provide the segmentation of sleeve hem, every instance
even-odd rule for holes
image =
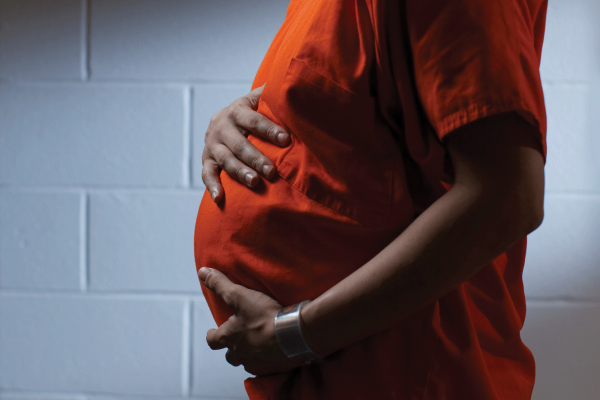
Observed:
[[[537,140],[539,141],[545,164],[547,152],[545,136],[545,132],[541,132],[541,125],[538,117],[531,110],[519,103],[512,102],[508,103],[499,103],[479,102],[455,112],[441,119],[438,123],[434,125],[439,139],[443,140],[446,135],[458,128],[476,120],[486,117],[507,112],[515,111],[529,123],[533,125],[538,131]]]

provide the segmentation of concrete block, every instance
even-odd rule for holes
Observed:
[[[211,1],[181,0],[105,0],[99,1],[93,0],[91,11],[91,79],[178,80],[196,79],[248,81],[252,80],[271,42],[285,17],[288,2],[277,0],[259,0],[250,2],[243,0]]]
[[[131,394],[155,396],[166,395],[174,396],[182,394],[182,350],[184,302],[179,300],[159,299],[109,298],[77,295],[67,296],[63,295],[45,296],[0,294],[0,386],[1,390],[85,392]]]
[[[204,147],[204,139],[211,117],[220,110],[228,106],[236,99],[249,93],[251,88],[251,84],[206,84],[193,86],[193,118],[192,123],[193,141],[193,150],[192,154],[193,166],[192,171],[193,185],[197,187],[204,188],[201,175],[202,171],[202,154]]]
[[[548,8],[545,34],[540,71],[543,80],[554,80],[583,81],[600,77],[600,57],[597,50],[600,45],[600,26],[597,22],[597,17],[600,13],[600,3],[596,0],[557,0],[548,2]]]
[[[70,192],[41,192],[2,190],[0,194],[0,287],[14,289],[55,289],[78,290],[80,286],[80,222],[82,199],[82,194]]]
[[[600,248],[597,241],[600,236],[600,196],[587,197],[548,195],[545,201],[545,216],[541,227],[529,236],[527,254],[523,278],[528,299],[539,298],[557,298],[600,299]]]
[[[598,337],[600,337],[600,304],[582,305],[573,304],[569,305],[538,304],[534,305],[529,304],[525,324],[522,333],[522,339],[532,352],[536,360],[536,380],[532,400],[562,400],[566,399],[591,400],[600,399],[600,381],[598,377],[600,370],[600,346],[598,346]]]
[[[600,139],[596,133],[594,122],[600,106],[592,101],[596,94],[591,90],[589,85],[555,84],[544,84],[548,123],[547,142],[548,150],[546,168],[546,192],[564,192],[573,191],[593,193],[600,193],[600,162],[596,153],[600,145]]]
[[[211,396],[230,399],[237,398],[248,399],[243,383],[245,379],[253,376],[244,371],[242,366],[234,367],[225,360],[226,349],[212,351],[206,341],[206,334],[209,329],[217,327],[205,300],[199,300],[193,303],[193,334],[192,395],[204,398]]]
[[[82,49],[81,43],[82,13],[80,0],[55,0],[51,2],[44,0],[0,0],[0,24],[2,28],[0,36],[0,78],[13,80],[18,79],[81,79]]]
[[[200,286],[195,269],[193,242],[195,222],[198,209],[202,196],[202,192],[180,192],[170,193],[148,192],[141,193],[127,192],[91,193],[90,208],[90,289],[95,290],[157,290],[199,292]]]
[[[179,186],[183,183],[184,167],[188,162],[184,158],[184,88],[172,87],[148,87],[117,85],[81,85],[75,84],[51,85],[7,85],[0,88],[0,184],[41,185],[124,185]]]

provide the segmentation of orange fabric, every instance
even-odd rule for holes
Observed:
[[[433,1],[339,0],[292,0],[285,20],[256,75],[253,88],[266,83],[258,111],[290,131],[293,144],[283,149],[252,135],[249,139],[278,166],[278,177],[251,190],[221,173],[225,194],[224,202],[217,207],[206,193],[199,210],[195,235],[196,264],[223,270],[233,282],[266,293],[285,305],[316,298],[372,258],[410,224],[416,216],[447,191],[452,183],[452,170],[442,139],[447,133],[477,118],[514,110],[539,128],[539,144],[545,155],[546,116],[538,69],[543,38],[546,2],[538,0],[517,0],[498,2],[466,0]],[[323,364],[302,368],[287,373],[248,379],[245,384],[251,400],[266,399],[530,399],[534,378],[534,359],[519,337],[526,313],[522,277],[526,243],[525,238],[453,291],[389,329],[330,355]],[[203,292],[218,325],[231,316],[231,309],[203,287]]]

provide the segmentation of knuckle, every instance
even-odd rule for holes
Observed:
[[[210,128],[219,125],[221,120],[226,109],[223,109],[212,115],[209,121],[209,128],[207,131],[207,135],[211,133],[212,129]]]
[[[208,147],[206,142],[202,152],[202,162],[203,164],[209,160],[213,158],[209,149],[209,145]]]
[[[272,126],[269,126],[266,132],[267,135],[270,140],[275,141],[277,138],[278,131],[278,127],[274,125],[270,125]]]
[[[226,346],[228,344],[229,340],[229,336],[228,334],[223,332],[224,333],[218,333],[216,338],[216,342],[220,345],[222,346]]]
[[[211,172],[207,167],[203,167],[202,172],[202,178],[208,180],[210,180],[211,176]]]
[[[230,108],[233,108],[243,106],[246,102],[247,101],[245,97],[245,96],[238,98],[233,101],[230,106]]]
[[[259,170],[259,168],[263,165],[267,163],[267,158],[261,155],[256,155],[250,160],[251,164],[255,170]]]
[[[228,155],[224,152],[218,152],[215,156],[215,160],[220,167],[225,168],[229,163],[229,159]]]
[[[249,94],[245,96],[249,106],[255,110],[259,107],[258,106],[259,97],[255,96],[251,91]]]
[[[218,170],[218,166],[214,163],[207,160],[203,163],[202,170],[202,176],[207,178],[211,178],[217,174]]]
[[[236,140],[232,145],[232,149],[235,154],[239,154],[243,153],[246,149],[246,143],[245,139],[241,140]]]
[[[248,126],[251,130],[257,130],[261,121],[260,114],[256,113],[252,113],[248,118],[247,122]]]
[[[236,100],[232,103],[228,109],[229,113],[229,117],[234,120],[237,120],[239,115],[245,110],[243,109],[249,107],[245,103],[243,98],[241,98]]]
[[[206,341],[208,345],[211,349],[215,350],[217,346],[214,336],[213,331],[208,331],[206,335]]]
[[[245,175],[246,171],[244,167],[242,166],[240,166],[235,168],[235,174],[239,179],[239,180],[243,182],[245,179]]]
[[[230,288],[232,289],[226,290],[223,294],[223,298],[226,302],[227,304],[232,305],[237,304],[237,301],[239,297],[239,294],[235,288]],[[234,318],[234,322],[237,321],[237,318]]]
[[[239,321],[238,322],[239,318],[238,319],[237,315],[234,314],[227,320],[229,321],[231,325],[235,326]]]
[[[206,283],[209,288],[214,289],[218,289],[219,283],[221,278],[220,275],[213,273],[209,273],[206,279]]]
[[[216,350],[221,349],[225,347],[229,347],[232,342],[232,338],[230,330],[228,326],[223,325],[217,329],[212,329],[208,331],[206,337],[207,343],[211,349]]]
[[[208,129],[206,130],[205,135],[205,144],[204,148],[205,150],[203,152],[212,147],[214,143],[214,135],[212,127],[213,122],[211,122]]]

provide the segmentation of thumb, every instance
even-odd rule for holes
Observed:
[[[207,288],[220,297],[231,307],[235,310],[237,301],[237,291],[238,285],[232,283],[226,275],[219,271],[211,268],[203,267],[198,270],[198,276],[200,280]]]
[[[256,111],[258,108],[259,101],[265,84],[261,86],[256,88],[247,94],[246,97],[248,100],[253,110]]]

